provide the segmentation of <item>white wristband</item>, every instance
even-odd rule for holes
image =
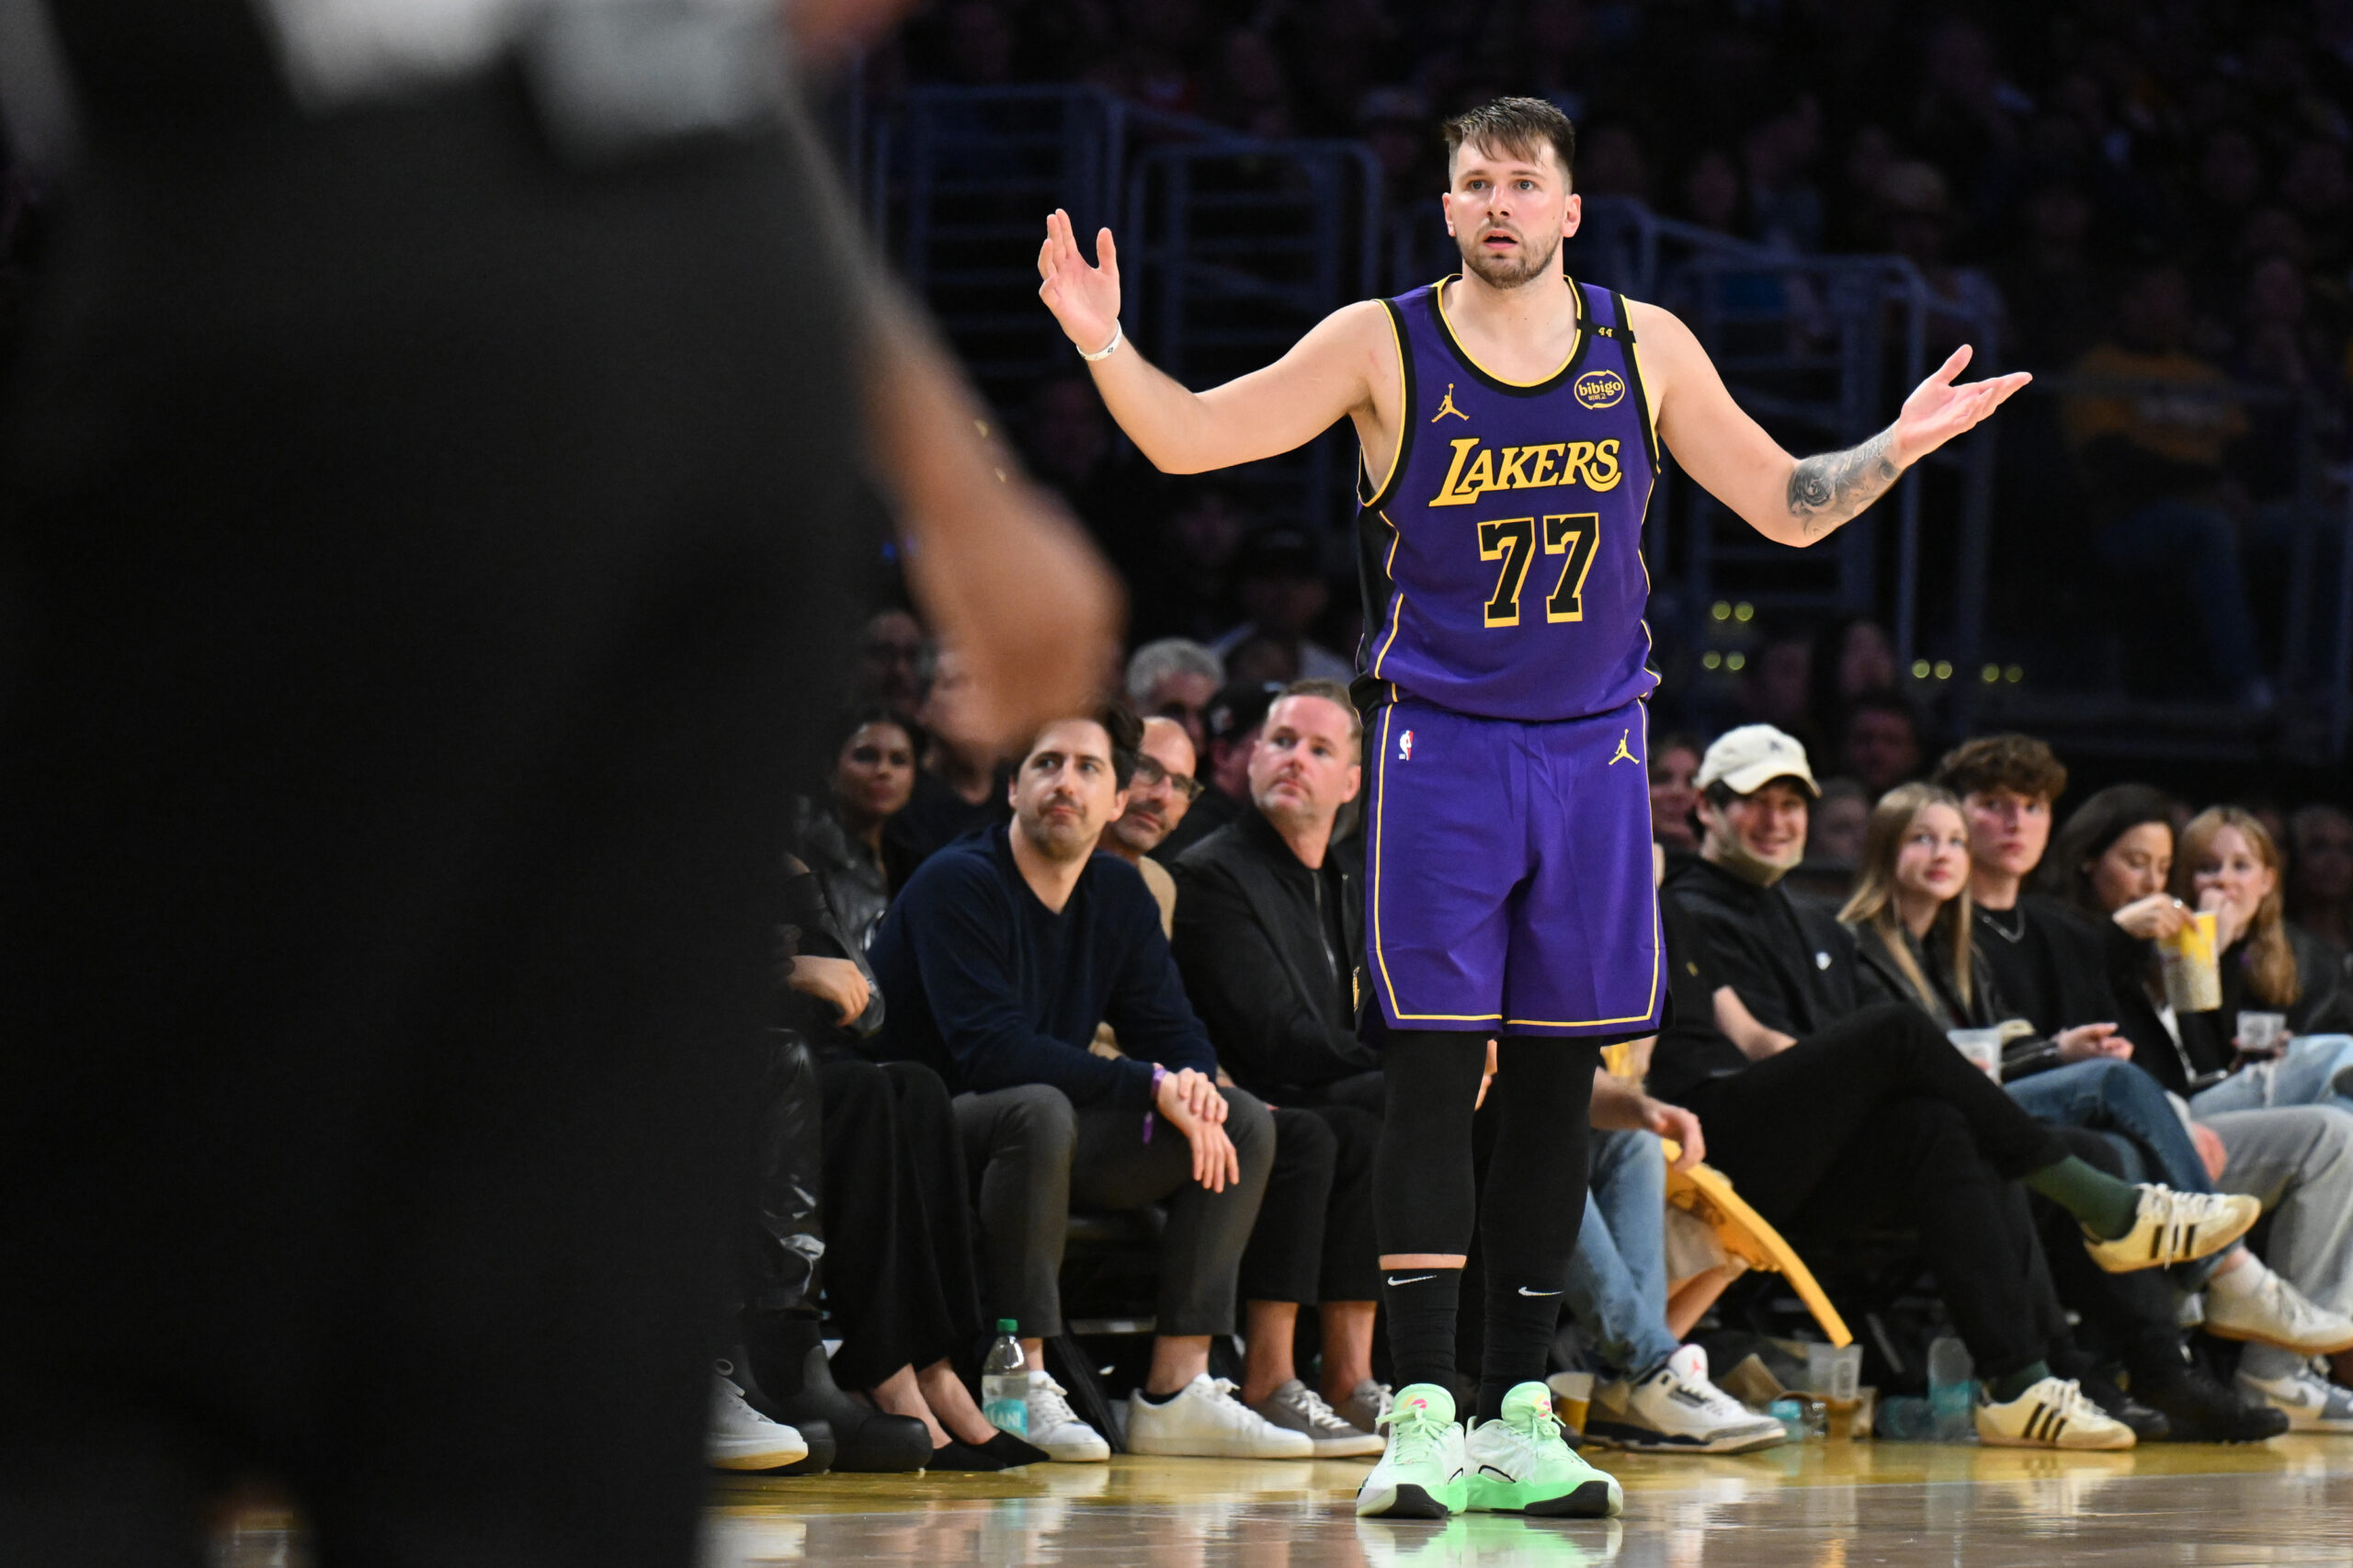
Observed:
[[[1081,351],[1081,358],[1087,362],[1098,362],[1108,358],[1120,345],[1123,340],[1123,326],[1115,319],[1114,335],[1101,350],[1091,353]]]

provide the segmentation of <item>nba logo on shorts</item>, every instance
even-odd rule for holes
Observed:
[[[1414,740],[1414,732],[1409,729],[1401,733],[1398,744],[1400,761],[1410,761]]]

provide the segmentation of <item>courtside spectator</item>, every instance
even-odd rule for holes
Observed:
[[[1172,934],[1177,887],[1170,870],[1150,856],[1183,821],[1203,787],[1194,776],[1198,756],[1185,730],[1173,719],[1154,716],[1142,720],[1134,772],[1127,790],[1124,809],[1105,832],[1101,847],[1135,866],[1159,907],[1164,935]]]
[[[1699,844],[1694,812],[1699,796],[1692,784],[1703,749],[1697,737],[1677,732],[1650,744],[1648,770],[1651,816],[1654,840],[1672,850],[1695,851]]]
[[[1197,755],[1207,745],[1206,710],[1226,681],[1224,664],[1216,653],[1187,638],[1165,638],[1140,646],[1127,665],[1125,679],[1128,700],[1141,717],[1172,719],[1181,725]]]
[[[1249,799],[1248,772],[1250,757],[1267,712],[1280,685],[1233,680],[1214,698],[1205,717],[1210,739],[1199,780],[1206,788],[1195,797],[1185,819],[1162,844],[1154,855],[1165,863],[1172,864],[1188,848],[1239,817]]]
[[[1105,825],[1123,811],[1141,727],[1122,708],[1054,722],[1035,736],[1010,785],[1014,821],[973,832],[931,858],[901,892],[871,949],[874,970],[890,1001],[886,1054],[931,1064],[951,1085],[967,1158],[977,1178],[989,1316],[1015,1318],[1032,1355],[1063,1331],[1058,1277],[1071,1202],[1116,1210],[1165,1203],[1156,1334],[1147,1381],[1129,1400],[1128,1444],[1135,1452],[1266,1458],[1312,1455],[1306,1437],[1272,1426],[1207,1374],[1210,1337],[1233,1332],[1236,1274],[1272,1161],[1273,1128],[1265,1106],[1244,1091],[1217,1088],[1214,1051],[1185,996],[1154,902],[1135,869],[1097,847]],[[1032,1374],[1030,1438],[1055,1458],[1107,1458],[1104,1443]],[[1098,1021],[1112,1024],[1124,1055],[1111,1059],[1089,1051]]]
[[[1361,722],[1344,686],[1309,679],[1288,687],[1271,706],[1246,770],[1252,802],[1235,821],[1187,851],[1176,863],[1180,887],[1175,949],[1189,994],[1208,1027],[1222,1065],[1236,1083],[1285,1109],[1278,1117],[1279,1139],[1327,1143],[1333,1149],[1327,1201],[1277,1226],[1271,1202],[1245,1259],[1243,1290],[1250,1318],[1244,1398],[1272,1421],[1307,1432],[1335,1454],[1349,1430],[1371,1437],[1387,1392],[1373,1380],[1371,1355],[1379,1278],[1370,1184],[1383,1098],[1378,1055],[1358,1035],[1363,896],[1359,866],[1331,842],[1336,818],[1361,788]],[[1324,1358],[1321,1396],[1296,1379],[1290,1349],[1301,1304],[1317,1307]],[[1379,1452],[1377,1437],[1354,1451]]]
[[[827,905],[854,946],[861,952],[880,924],[890,899],[890,884],[883,843],[887,824],[908,804],[915,783],[916,746],[915,724],[896,710],[872,706],[854,710],[835,732],[833,767],[824,801],[796,799],[791,840],[798,857],[816,875]]]
[[[1962,1058],[1919,1008],[1864,1002],[1851,939],[1827,913],[1795,902],[1777,884],[1803,855],[1808,802],[1817,789],[1802,746],[1769,726],[1744,726],[1712,744],[1700,769],[1702,853],[1670,872],[1665,898],[1669,979],[1679,987],[1675,1022],[1653,1054],[1652,1085],[1699,1114],[1712,1158],[1766,1218],[1797,1241],[1837,1242],[1893,1224],[1909,1225],[1986,1383],[1976,1423],[1983,1440],[2005,1445],[2129,1448],[2133,1433],[2095,1407],[2074,1381],[2054,1377],[2046,1360],[2063,1331],[2018,1181],[2052,1199],[2084,1223],[2086,1247],[2111,1272],[2202,1256],[2234,1240],[2204,1199],[2125,1184],[2086,1165]],[[2162,1244],[2195,1215],[2201,1226],[2179,1256]],[[2052,1437],[2047,1413],[2056,1410],[2065,1429]]]
[[[2143,1434],[2186,1441],[2254,1441],[2286,1429],[2287,1416],[2234,1394],[2206,1376],[2188,1356],[2173,1287],[2194,1292],[2224,1273],[2233,1277],[2211,1295],[2213,1321],[2268,1343],[2301,1345],[2308,1355],[2353,1336],[2353,1323],[2313,1308],[2240,1244],[2171,1270],[2169,1281],[2152,1275],[2103,1273],[2085,1256],[2074,1224],[2043,1224],[2053,1276],[2066,1304],[2105,1333],[2130,1371],[2133,1400],[2165,1419],[2145,1425],[2132,1420],[2105,1381],[2085,1380],[2096,1401]],[[1854,932],[1866,977],[1888,998],[1918,1006],[1944,1029],[2005,1029],[2018,1017],[1998,986],[1972,915],[1972,835],[1960,800],[1939,785],[1912,783],[1879,801],[1853,896],[1841,915]],[[2007,1043],[2004,1058],[2008,1093],[2037,1119],[2058,1129],[2070,1151],[2110,1174],[2152,1166],[2165,1185],[2184,1193],[2212,1193],[2215,1186],[2192,1138],[2162,1089],[2129,1060],[2131,1046],[2109,1022],[2086,1022]],[[2124,1143],[2131,1163],[2097,1135],[2104,1130]]]
[[[2124,783],[2096,793],[2078,808],[2057,836],[2045,870],[2046,886],[2106,928],[2120,1026],[2134,1041],[2134,1062],[2188,1099],[2192,1112],[2217,1133],[2224,1157],[2218,1186],[2263,1197],[2273,1209],[2269,1266],[2308,1300],[2325,1310],[2353,1316],[2353,1116],[2330,1105],[2268,1104],[2266,1120],[2246,1119],[2250,1086],[2259,1088],[2268,1074],[2253,1067],[2233,1072],[2234,1058],[2219,1045],[2220,1029],[2184,1027],[2200,1014],[2175,1015],[2154,979],[2154,940],[2179,929],[2190,912],[2167,888],[2175,859],[2171,800],[2147,786]],[[2295,1428],[2353,1432],[2353,1346],[2333,1355],[2333,1382],[2311,1374],[2299,1355],[2255,1346],[2241,1358],[2241,1388],[2287,1411]]]

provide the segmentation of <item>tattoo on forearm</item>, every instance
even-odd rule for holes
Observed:
[[[1901,472],[1893,461],[1892,427],[1848,449],[1809,457],[1798,461],[1788,482],[1788,504],[1790,514],[1803,520],[1803,532],[1809,539],[1826,532],[1859,514],[1893,483]]]

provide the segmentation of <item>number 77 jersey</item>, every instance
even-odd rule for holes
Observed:
[[[1389,472],[1363,496],[1358,532],[1367,630],[1358,655],[1357,699],[1360,709],[1410,696],[1463,714],[1536,722],[1606,714],[1652,691],[1642,528],[1657,478],[1657,449],[1635,344],[1620,295],[1571,282],[1579,321],[1566,360],[1540,381],[1515,383],[1479,365],[1453,333],[1441,283],[1386,301],[1403,379],[1403,434]]]

